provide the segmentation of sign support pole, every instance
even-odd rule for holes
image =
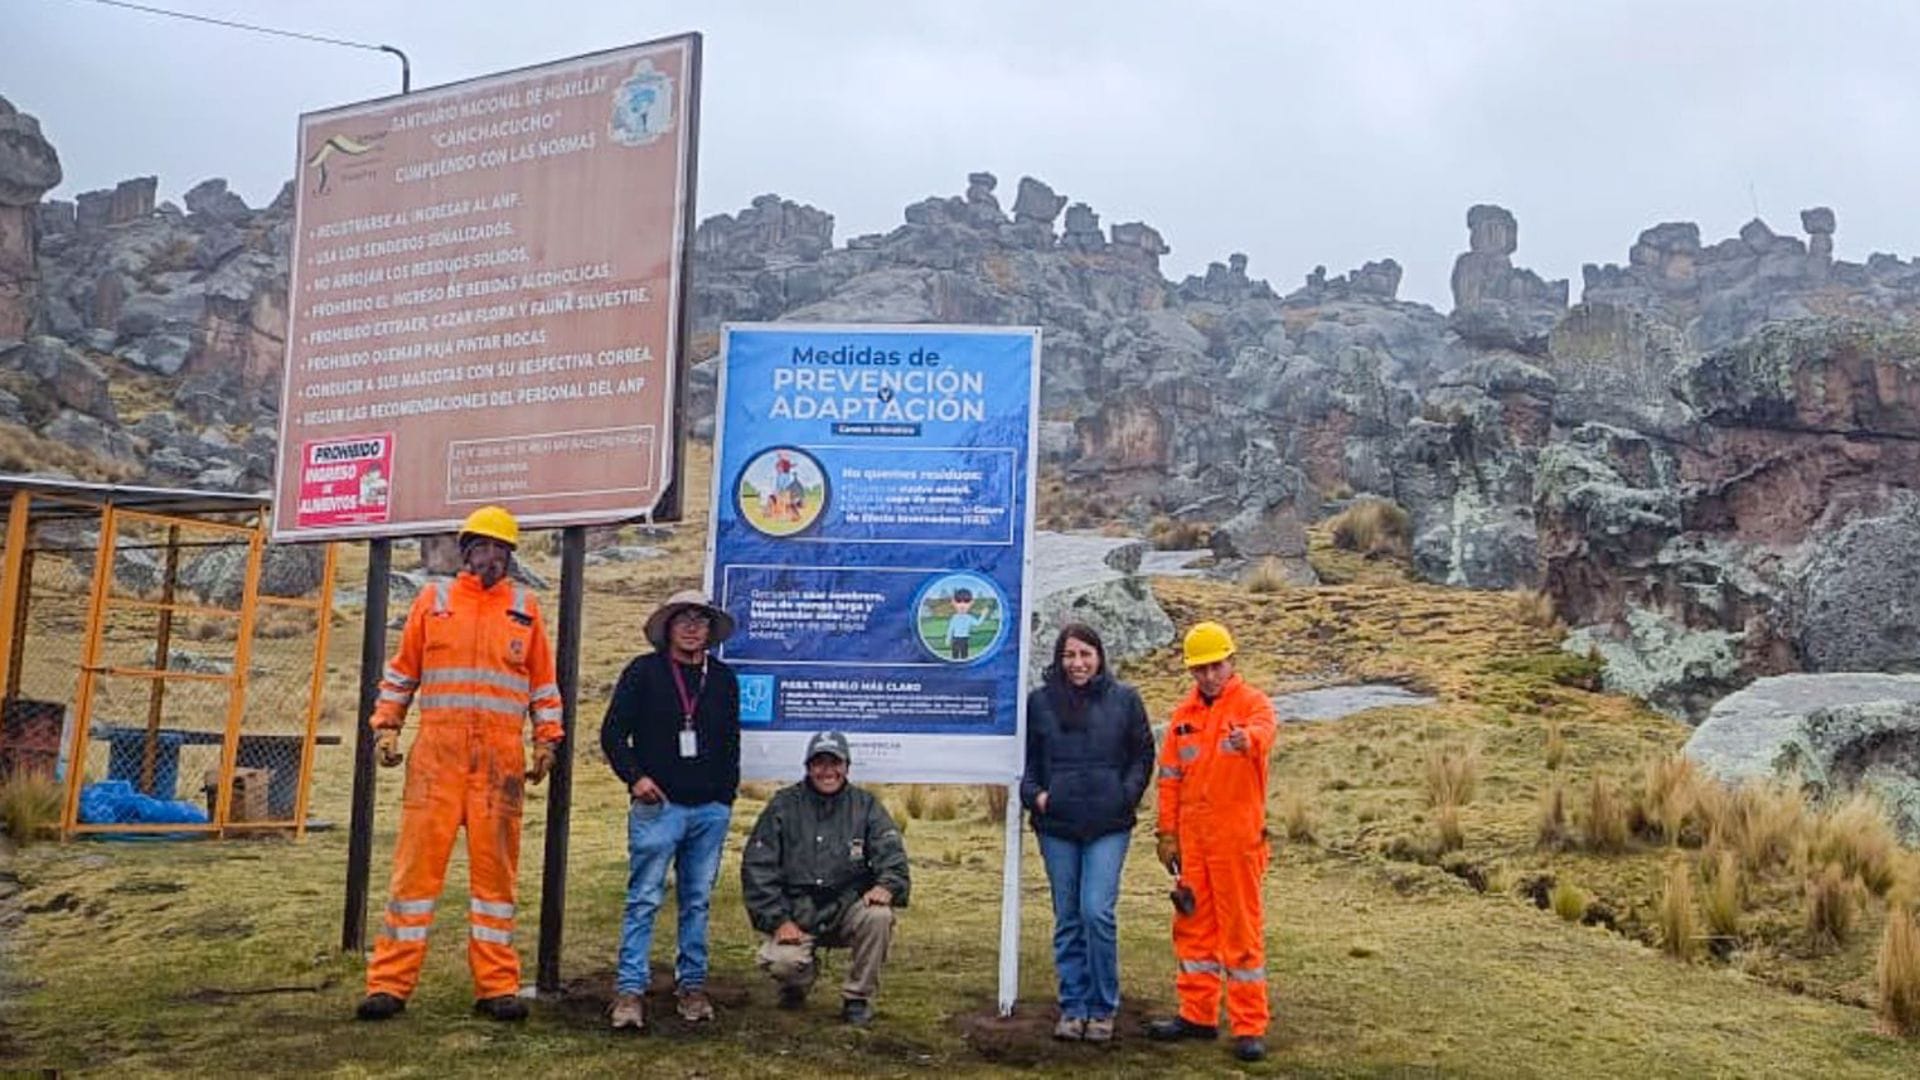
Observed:
[[[1022,860],[1021,807],[1018,784],[1009,784],[1007,791],[1007,806],[1005,830],[997,1002],[999,1015],[1004,1018],[1012,1015],[1018,991],[1021,909],[1021,864]]]
[[[566,879],[570,842],[570,820],[574,750],[578,735],[578,692],[584,588],[585,526],[569,526],[562,531],[561,572],[556,657],[556,680],[562,700],[564,736],[557,748],[549,786],[545,833],[536,986],[541,993],[557,993],[561,988],[560,965],[565,915]]]

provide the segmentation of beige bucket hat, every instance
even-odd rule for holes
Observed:
[[[711,620],[709,646],[718,645],[731,635],[735,627],[733,618],[725,611],[713,605],[705,593],[696,589],[677,591],[648,617],[644,630],[647,640],[657,649],[664,650],[668,648],[668,627],[674,616],[684,610],[697,609],[704,611]]]

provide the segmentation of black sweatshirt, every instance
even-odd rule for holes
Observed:
[[[634,658],[619,678],[601,730],[601,744],[608,762],[627,788],[643,776],[651,778],[674,804],[733,803],[739,786],[740,740],[738,681],[732,669],[719,659],[707,658],[704,689],[700,665],[678,665],[688,694],[698,694],[694,717],[698,755],[689,759],[680,756],[680,733],[683,726],[683,707],[664,651]]]

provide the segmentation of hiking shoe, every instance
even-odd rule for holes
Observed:
[[[804,1006],[808,994],[807,989],[803,987],[783,985],[778,989],[777,1007],[786,1010],[799,1010]]]
[[[528,1016],[528,1006],[515,995],[502,995],[477,1000],[474,1007],[476,1012],[493,1020],[501,1022],[518,1022],[526,1020]]]
[[[380,1021],[393,1018],[405,1010],[406,1004],[405,1000],[392,994],[382,993],[374,993],[366,996],[356,1009],[356,1019],[363,1021]]]
[[[1104,1043],[1112,1041],[1114,1034],[1114,1021],[1112,1017],[1096,1017],[1085,1020],[1084,1041]]]
[[[691,1023],[712,1022],[716,1016],[711,1000],[704,990],[699,987],[676,992],[676,1007],[679,1017],[684,1021]]]
[[[1146,1032],[1148,1038],[1157,1041],[1171,1041],[1189,1039],[1211,1040],[1218,1037],[1218,1026],[1197,1024],[1177,1015],[1176,1017],[1152,1021],[1147,1025]]]
[[[1080,1041],[1086,1038],[1087,1021],[1081,1018],[1062,1016],[1057,1022],[1053,1031],[1053,1036],[1056,1040],[1071,1041]]]
[[[1236,1059],[1245,1062],[1254,1062],[1262,1060],[1266,1052],[1262,1038],[1254,1036],[1239,1036],[1234,1039],[1234,1048],[1233,1052]]]
[[[864,1027],[870,1024],[873,1018],[874,1010],[869,1000],[856,998],[845,998],[841,1010],[841,1018],[846,1024],[857,1027]]]
[[[616,995],[610,1008],[610,1025],[613,1030],[628,1028],[644,1032],[646,1028],[645,1006],[642,996],[637,993],[623,992]]]

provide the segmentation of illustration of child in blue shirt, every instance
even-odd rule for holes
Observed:
[[[974,598],[970,589],[956,588],[951,597],[953,612],[949,618],[946,631],[951,659],[964,660],[969,658],[971,635],[982,619],[970,613]]]

